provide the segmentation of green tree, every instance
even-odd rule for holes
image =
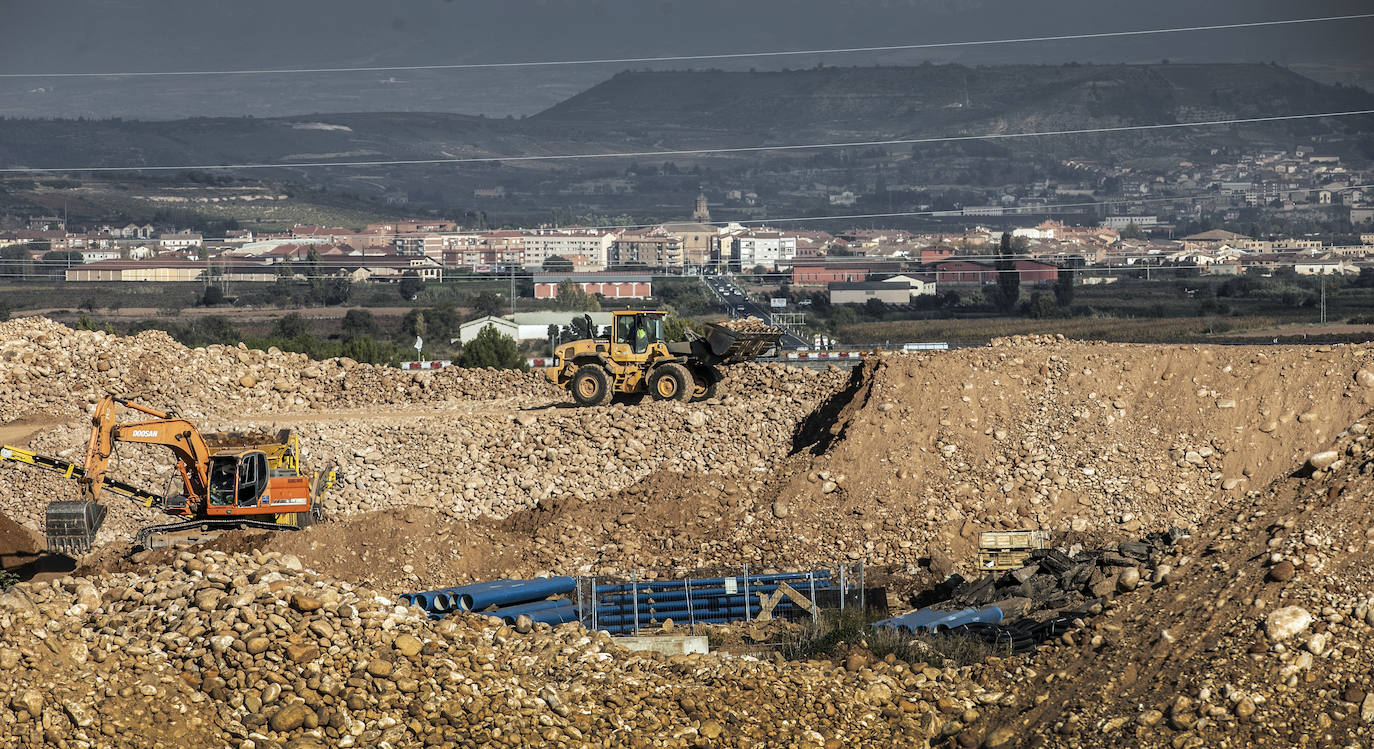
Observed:
[[[289,339],[310,335],[307,321],[298,313],[292,312],[278,319],[274,325],[271,334],[272,338]]]
[[[854,325],[858,320],[857,313],[851,305],[840,305],[833,308],[832,317],[832,327],[836,329],[843,326]]]
[[[205,287],[198,304],[202,306],[215,306],[225,303],[225,298],[223,292],[218,286],[211,285]]]
[[[1054,287],[1054,295],[1056,304],[1060,307],[1067,309],[1072,303],[1075,291],[1074,282],[1074,271],[1071,269],[1062,269],[1058,271],[1056,283]]]
[[[479,316],[499,316],[505,305],[501,296],[489,290],[483,290],[473,297],[471,306]]]
[[[8,278],[17,276],[21,279],[27,279],[33,272],[33,265],[32,257],[27,245],[10,245],[0,249],[0,267]]]
[[[557,284],[557,293],[555,301],[555,308],[561,311],[570,311],[591,312],[600,311],[600,304],[594,295],[590,294],[578,284],[570,279],[565,279]]]
[[[41,259],[45,265],[51,268],[68,268],[82,264],[84,259],[82,253],[73,251],[50,251],[42,254]]]
[[[352,309],[347,312],[341,322],[341,331],[345,341],[364,336],[373,336],[377,334],[377,324],[371,312],[361,309]]]
[[[235,344],[242,339],[240,333],[227,318],[219,315],[207,315],[196,320],[191,326],[190,336],[198,342],[205,343]]]
[[[340,355],[365,363],[380,364],[395,366],[401,361],[400,350],[394,345],[376,341],[371,335],[363,334],[346,341],[340,349]]]
[[[424,289],[424,281],[416,271],[408,271],[403,274],[398,286],[399,293],[402,298],[411,301],[415,300],[420,292]]]
[[[1007,313],[1014,309],[1019,302],[1020,294],[1020,274],[1012,257],[1012,246],[1010,233],[1003,232],[1001,239],[999,257],[994,266],[997,271],[998,305],[1002,312]]]
[[[869,316],[875,318],[880,318],[887,312],[887,306],[882,300],[875,298],[865,300],[864,307],[864,312]]]
[[[1042,319],[1056,317],[1059,311],[1055,301],[1054,296],[1038,291],[1032,293],[1028,311],[1030,316],[1037,319]]]
[[[562,256],[554,255],[546,259],[542,265],[542,271],[550,273],[570,273],[574,271],[574,265],[572,261]]]
[[[313,303],[327,305],[337,305],[346,303],[351,296],[353,285],[351,279],[345,276],[335,276],[331,277],[315,277],[310,280],[310,298]]]
[[[1130,222],[1120,232],[1120,237],[1124,239],[1143,239],[1145,235],[1141,228],[1133,222]]]
[[[688,329],[699,335],[704,334],[704,327],[701,323],[681,317],[671,311],[664,319],[664,335],[668,341],[686,341]]]
[[[458,362],[460,366],[467,368],[491,367],[499,369],[525,369],[526,365],[519,355],[516,341],[502,334],[492,325],[486,325],[478,333],[473,340],[464,346]]]

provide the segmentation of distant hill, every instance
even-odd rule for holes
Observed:
[[[712,137],[800,142],[825,137],[854,139],[990,132],[1032,131],[1219,119],[1368,108],[1374,105],[1374,95],[1362,89],[1324,85],[1281,67],[1260,64],[1001,66],[971,68],[958,65],[927,65],[912,67],[828,68],[779,72],[626,72],[526,120],[524,125],[545,125],[600,138],[609,135],[678,144],[677,135],[695,144]]]
[[[1052,130],[1374,108],[1374,95],[1360,88],[1324,85],[1277,66],[1255,64],[993,66],[925,65],[913,67],[830,68],[777,72],[625,72],[530,118],[497,120],[456,114],[418,113],[327,114],[276,118],[205,118],[150,122],[111,120],[0,120],[0,166],[120,166],[425,158],[688,148]],[[1236,139],[1234,132],[1198,130],[1116,136],[1112,146],[1165,153],[1182,152],[1181,144],[1201,138]],[[1247,128],[1245,137],[1282,141],[1290,135],[1336,128],[1369,132],[1374,118],[1359,121],[1305,122]],[[1037,139],[1026,148],[1070,148],[1089,158],[1106,140]],[[605,162],[524,162],[527,168],[605,168]]]

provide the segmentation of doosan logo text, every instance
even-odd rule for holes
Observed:
[[[136,438],[156,438],[159,433],[155,430],[131,430],[130,436]]]

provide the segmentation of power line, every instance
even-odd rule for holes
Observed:
[[[761,146],[569,154],[501,156],[325,162],[211,164],[191,165],[47,167],[0,167],[0,173],[138,172],[196,170],[292,169],[307,168],[401,166],[626,158],[651,158],[757,152],[911,145],[984,140],[1003,140],[1055,136],[1119,133],[1342,117],[1374,114],[1374,109],[1186,122],[1013,133],[993,133],[973,135]]]
[[[822,49],[762,51],[693,55],[562,60],[418,65],[220,70],[95,72],[55,73],[3,73],[0,78],[51,78],[263,75],[394,72],[437,70],[459,70],[586,65],[655,63],[817,55],[888,52],[1111,38],[1253,28],[1369,19],[1374,17],[1374,13],[1346,15],[1136,30],[1007,38],[979,40]]]

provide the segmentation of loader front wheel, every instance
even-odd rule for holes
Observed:
[[[670,363],[656,367],[650,375],[647,383],[649,392],[655,400],[664,401],[668,400],[679,401],[688,401],[695,390],[695,384],[691,375],[687,368],[679,364]]]
[[[610,377],[604,368],[597,364],[585,364],[578,368],[569,386],[574,400],[579,406],[599,406],[608,404],[614,395],[611,391]]]
[[[691,399],[692,402],[699,402],[709,400],[715,397],[717,393],[717,382],[706,380],[708,381],[697,381]]]
[[[692,393],[691,402],[699,402],[709,400],[716,397],[718,384],[720,379],[718,371],[710,367],[698,367],[691,372],[695,386]]]

